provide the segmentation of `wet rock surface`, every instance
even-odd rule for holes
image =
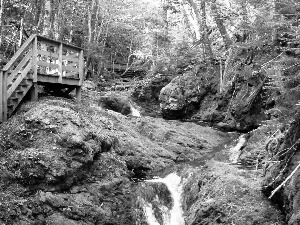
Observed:
[[[4,224],[130,224],[138,219],[136,212],[132,210],[136,198],[135,185],[131,180],[145,177],[176,162],[194,160],[202,157],[212,151],[214,147],[225,141],[229,136],[210,128],[201,127],[192,123],[183,123],[176,121],[166,121],[149,117],[143,118],[136,118],[98,107],[97,97],[93,103],[84,101],[79,105],[70,100],[55,98],[50,97],[23,105],[17,114],[1,127],[0,184],[0,222]]]
[[[130,101],[126,96],[122,96],[117,94],[111,93],[107,93],[106,95],[100,96],[98,102],[99,106],[105,109],[114,110],[112,111],[118,112],[124,115],[128,115],[132,112],[131,107],[132,107]]]
[[[151,78],[145,79],[136,84],[132,93],[132,97],[137,100],[143,102],[148,101],[158,101],[159,99],[159,95],[162,88],[168,84],[171,80],[171,76],[161,75],[163,74],[157,74],[157,75]]]
[[[199,108],[201,100],[205,97],[210,87],[203,81],[203,76],[190,73],[185,75],[176,77],[168,84],[161,90],[159,98],[160,102],[160,108],[162,112],[163,117],[167,119],[180,119],[185,118],[192,115]]]
[[[287,224],[295,225],[300,223],[300,219],[299,210],[300,206],[299,199],[300,194],[299,185],[299,178],[300,172],[298,168],[300,156],[299,155],[299,144],[300,132],[299,128],[300,124],[300,116],[298,112],[294,119],[290,122],[288,126],[282,127],[271,137],[266,148],[268,151],[268,162],[265,169],[264,192],[267,196],[272,196],[271,200],[282,207],[282,210],[287,214]]]
[[[247,77],[240,75],[237,76],[232,85],[227,88],[224,93],[218,96],[207,95],[201,102],[200,110],[191,117],[194,121],[198,120],[207,122],[226,132],[231,131],[248,132],[260,126],[262,122],[268,119],[265,112],[268,107],[266,104],[267,99],[264,99],[263,86],[265,79],[264,75],[258,74],[254,74],[253,76]]]
[[[184,207],[186,214],[186,224],[190,225],[203,224],[269,224],[285,224],[285,219],[281,212],[272,205],[261,192],[261,180],[260,171],[247,171],[239,169],[234,166],[227,163],[211,160],[205,167],[192,170],[188,172],[190,176],[185,186]]]

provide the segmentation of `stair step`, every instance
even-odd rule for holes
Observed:
[[[23,90],[17,89],[13,92],[19,93],[23,93],[25,91]]]
[[[26,87],[31,84],[25,83],[20,83],[19,87],[20,86],[24,86]]]
[[[8,99],[13,100],[19,100],[19,98],[17,97],[11,97]]]

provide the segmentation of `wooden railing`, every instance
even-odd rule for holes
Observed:
[[[84,64],[83,53],[82,49],[69,44],[65,44],[41,36],[37,36],[36,40],[37,44],[34,44],[33,51],[34,51],[33,56],[34,56],[33,61],[36,62],[37,69],[36,73],[59,76],[58,83],[62,83],[62,78],[65,77],[69,78],[80,79],[80,85],[82,85],[83,79]]]
[[[21,83],[26,76],[32,75],[33,85],[37,85],[39,75],[57,77],[58,79],[54,83],[63,83],[63,78],[75,79],[76,83],[73,82],[72,85],[81,86],[84,78],[84,68],[83,49],[54,40],[37,35],[31,35],[11,59],[0,72],[0,121],[5,121],[7,114],[7,100]],[[36,92],[35,96],[37,96]]]

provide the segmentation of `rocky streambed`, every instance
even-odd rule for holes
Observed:
[[[141,178],[150,179],[154,176],[166,177],[168,174],[175,173],[185,181],[181,198],[181,203],[185,224],[284,224],[284,218],[278,209],[267,200],[261,192],[262,170],[258,168],[254,169],[237,168],[230,160],[231,155],[229,142],[237,138],[237,134],[224,133],[208,127],[203,127],[190,122],[168,121],[158,118],[125,116],[119,113],[99,107],[98,102],[89,100],[87,94],[81,104],[66,99],[50,97],[41,99],[37,102],[24,104],[13,118],[1,125],[0,136],[0,224],[55,224],[59,225],[120,224],[148,224],[142,199],[152,202],[163,188],[166,192],[166,187],[160,184],[155,184],[145,187],[145,182],[136,182]],[[166,195],[163,201],[170,209],[174,202],[170,196]],[[253,139],[253,144],[259,143]]]

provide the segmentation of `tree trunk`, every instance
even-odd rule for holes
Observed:
[[[2,25],[3,23],[2,24],[3,11],[4,7],[3,4],[4,4],[3,0],[0,0],[0,47],[2,43]]]
[[[64,26],[63,19],[64,21],[63,12],[64,4],[63,0],[59,0],[58,5],[58,11],[56,15],[56,17],[54,23],[54,35],[56,39],[62,41],[64,38]]]
[[[202,14],[201,27],[201,33],[203,33],[203,36],[205,48],[205,53],[211,58],[209,59],[214,59],[214,56],[212,50],[210,41],[208,35],[208,30],[206,20],[206,4],[205,0],[201,0],[201,10]],[[193,0],[189,0],[187,1],[191,1]]]
[[[18,48],[20,48],[22,44],[23,34],[23,28],[24,30],[23,25],[23,17],[20,22],[19,35]]]
[[[222,37],[223,41],[225,45],[226,50],[227,49],[231,46],[232,42],[228,34],[225,25],[224,27],[224,22],[217,8],[217,5],[216,0],[213,0],[212,2],[211,9],[214,15],[213,17],[215,22]]]
[[[271,12],[272,21],[278,23],[280,21],[281,17],[278,13],[279,9],[278,2],[278,0],[271,0],[272,9]],[[276,26],[277,25],[275,25],[272,30],[272,43],[274,46],[278,44],[277,41],[278,43],[278,30]]]
[[[94,10],[95,4],[95,0],[92,0],[92,3],[89,9],[88,16],[88,44],[90,45],[92,43],[93,37],[93,19],[92,21]]]
[[[192,33],[194,33],[196,41],[200,40],[201,39],[201,35],[199,27],[200,25],[198,21],[196,20],[195,15],[195,13],[193,18],[193,10],[191,10],[191,5],[187,4],[186,4],[184,0],[180,0],[180,2],[186,16],[187,17],[190,24],[190,28],[194,28],[192,29]]]
[[[46,0],[45,3],[44,13],[43,18],[44,16],[43,23],[42,34],[45,36],[49,36],[51,31],[50,17],[51,11],[51,0]]]
[[[168,36],[169,26],[168,15],[168,11],[167,7],[164,7],[163,8],[163,13],[164,29],[164,35],[167,36]],[[166,0],[163,0],[163,2],[164,6],[167,4]]]

